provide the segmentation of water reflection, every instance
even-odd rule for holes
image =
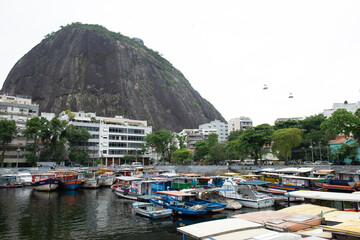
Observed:
[[[93,239],[144,239],[165,240],[182,239],[181,234],[177,233],[176,228],[182,226],[199,222],[226,218],[231,215],[239,214],[253,210],[244,208],[236,211],[224,211],[196,218],[187,218],[183,217],[176,219],[151,220],[134,214],[132,207],[132,201],[117,198],[113,192],[109,188],[94,190],[82,189],[73,191],[39,192],[35,191],[30,187],[21,189],[0,189],[0,235],[2,239],[84,239],[88,238]]]

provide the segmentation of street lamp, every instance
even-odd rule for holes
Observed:
[[[19,145],[16,151],[17,151],[17,157],[16,168],[18,168],[19,155],[21,151],[20,147]]]
[[[321,141],[319,141],[319,149],[320,157],[320,161],[322,161],[322,157],[321,148]]]
[[[313,144],[312,139],[310,142],[311,146],[310,146],[312,157],[312,162],[314,162],[313,148]]]

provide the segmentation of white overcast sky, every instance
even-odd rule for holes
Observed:
[[[282,1],[200,0],[117,0],[113,1],[69,0],[0,0],[0,87],[2,85],[13,65],[26,53],[43,39],[46,34],[59,30],[60,26],[75,22],[102,25],[112,31],[131,37],[142,38],[147,47],[159,52],[186,76],[195,90],[216,107],[226,120],[242,116],[250,117],[256,125],[263,123],[273,124],[276,119],[282,117],[305,117],[320,113],[324,109],[331,108],[333,103],[347,101],[351,103],[360,100],[360,1],[323,1],[309,0],[296,1],[286,0]],[[268,90],[263,90],[264,83],[268,85]],[[289,93],[293,94],[294,98],[289,100]]]

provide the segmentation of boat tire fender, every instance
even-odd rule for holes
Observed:
[[[172,211],[172,215],[175,216],[179,213],[178,212],[177,209],[173,209]]]

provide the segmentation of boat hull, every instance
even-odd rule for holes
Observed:
[[[100,184],[98,179],[90,179],[83,181],[81,187],[84,188],[94,189],[99,188]]]
[[[150,203],[145,204],[138,202],[137,202],[133,204],[133,208],[135,212],[135,213],[148,218],[155,219],[166,218],[171,216],[172,214],[172,210],[154,206]]]
[[[46,180],[36,181],[34,184],[34,190],[41,191],[52,191],[56,190],[59,186],[60,185],[60,181],[56,179],[44,179]]]
[[[113,188],[114,191],[117,196],[121,198],[137,201],[138,197],[142,195],[134,194],[132,194],[120,188]]]
[[[69,180],[71,181],[63,182],[62,184],[62,188],[68,190],[74,190],[78,187],[80,186],[81,182],[82,181],[76,180]]]

